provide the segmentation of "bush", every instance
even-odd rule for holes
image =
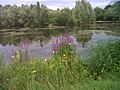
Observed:
[[[117,41],[113,41],[106,43],[99,43],[90,50],[90,54],[88,62],[88,69],[94,78],[96,78],[102,75],[107,72],[108,72],[112,73],[111,72],[116,75],[119,75],[120,73],[120,40],[115,40]]]

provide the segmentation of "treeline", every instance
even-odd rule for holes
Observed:
[[[44,5],[42,4],[41,6],[38,1],[36,5],[32,5],[32,3],[30,6],[26,5],[21,5],[23,6],[19,7],[15,5],[11,6],[11,5],[0,6],[0,23],[1,27],[6,28],[11,28],[15,27],[15,28],[30,27],[42,27],[47,25],[48,23],[48,8]]]
[[[100,21],[120,21],[120,0],[116,0],[111,4],[106,6],[104,9],[97,7],[94,9],[96,17],[97,22],[98,21],[102,20]]]
[[[16,28],[33,27],[31,28],[40,27],[44,27],[49,25],[66,26],[80,25],[84,24],[91,23],[91,21],[95,20],[95,17],[94,12],[90,3],[85,0],[81,0],[83,1],[76,1],[76,3],[75,7],[71,10],[69,8],[65,8],[61,10],[52,10],[48,9],[45,5],[41,4],[38,2],[37,1],[36,5],[31,4],[30,6],[28,5],[22,5],[19,7],[15,5],[11,6],[12,5],[6,5],[4,6],[0,5],[0,27],[3,28]]]
[[[104,9],[97,7],[93,10],[91,4],[85,0],[77,0],[75,6],[72,10],[68,8],[65,8],[61,10],[60,9],[54,10],[52,10],[46,7],[45,5],[41,4],[38,1],[35,5],[31,4],[30,6],[28,5],[23,5],[19,6],[15,5],[11,6],[12,5],[6,5],[4,6],[0,5],[0,28],[18,28],[31,27],[29,28],[44,27],[49,25],[64,26],[75,26],[73,25],[81,26],[79,25],[83,26],[87,24],[89,24],[96,20],[99,21],[99,20],[104,21],[120,21],[120,1],[118,0],[112,4],[111,5],[107,5]]]

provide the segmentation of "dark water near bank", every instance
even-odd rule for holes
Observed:
[[[78,27],[60,28],[54,29],[56,28],[44,29],[38,29],[40,28],[34,29],[14,29],[4,30],[0,30],[0,55],[3,56],[4,63],[6,63],[6,64],[10,62],[11,58],[15,53],[15,51],[19,50],[20,49],[24,54],[26,50],[27,50],[29,58],[30,57],[35,57],[48,58],[51,56],[52,52],[52,42],[53,38],[55,38],[59,37],[67,32],[73,39],[74,43],[76,46],[76,52],[84,57],[87,52],[87,50],[88,46],[92,43],[93,44],[98,41],[104,42],[107,41],[116,40],[120,40],[120,24],[118,23],[98,23],[100,24],[92,25],[88,26],[79,28]]]

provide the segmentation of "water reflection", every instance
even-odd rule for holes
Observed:
[[[21,48],[26,50],[29,49],[29,48],[32,43],[32,41],[27,38],[20,41],[20,46]]]
[[[91,40],[93,33],[92,33],[88,31],[87,32],[85,31],[79,31],[77,35],[76,36],[77,42],[80,42],[81,43],[83,48],[85,47],[85,44]]]
[[[74,45],[74,41],[75,42],[73,37],[68,34],[70,33],[66,30],[65,29],[65,33],[62,35],[54,37],[52,37],[52,52],[54,53],[58,51],[58,50],[61,46],[61,45],[65,44],[66,45]]]
[[[11,56],[13,56],[17,53],[15,52],[18,51],[22,52],[22,55],[26,54],[26,55],[30,57],[34,56],[39,57],[50,57],[51,55],[51,54],[53,39],[55,39],[59,41],[62,38],[60,37],[64,37],[68,36],[73,39],[73,41],[76,46],[76,50],[78,54],[86,54],[83,52],[88,52],[86,51],[88,44],[89,43],[93,43],[97,41],[103,41],[119,39],[120,41],[120,26],[116,25],[116,29],[115,27],[111,25],[107,25],[103,24],[104,25],[93,25],[93,27],[85,28],[83,28],[87,30],[81,30],[81,28],[75,27],[76,28],[60,29],[42,29],[44,30],[38,29],[33,29],[28,31],[28,32],[21,34],[16,34],[12,35],[5,33],[1,33],[0,31],[0,55],[2,54],[4,57],[4,62],[6,63],[10,62]],[[99,30],[96,30],[96,28],[99,28]],[[66,31],[67,29],[67,33]],[[13,33],[12,31],[11,33]],[[30,31],[32,32],[29,32]]]

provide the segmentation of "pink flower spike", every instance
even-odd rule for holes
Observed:
[[[55,40],[53,36],[52,41],[52,46],[54,46],[54,40]]]

